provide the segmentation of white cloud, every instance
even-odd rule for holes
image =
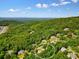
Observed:
[[[42,4],[42,8],[48,8],[48,4]]]
[[[36,4],[37,9],[38,8],[42,8],[42,6],[39,2],[38,4]]]
[[[61,2],[60,5],[66,5],[72,3],[70,2],[64,1],[66,2]]]
[[[17,9],[9,9],[8,11],[11,12],[15,12],[19,10]]]
[[[56,7],[59,6],[66,5],[71,3],[71,2],[63,0],[61,0],[60,3],[53,3],[50,5]]]
[[[58,6],[60,5],[56,3],[52,3],[51,6]]]
[[[35,7],[40,8],[48,8],[48,4],[43,4],[39,3],[35,5],[37,6]]]
[[[79,0],[71,0],[72,2],[77,3]]]

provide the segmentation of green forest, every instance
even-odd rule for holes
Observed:
[[[39,19],[35,20],[34,19],[32,20],[26,20],[22,21],[12,20],[1,20],[0,23],[0,59],[79,59],[79,17],[70,17],[68,18],[61,18],[42,20],[44,19],[38,20]]]

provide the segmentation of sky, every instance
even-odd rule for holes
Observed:
[[[27,18],[31,17],[34,18],[32,17],[37,18],[55,18],[64,17],[79,16],[79,0],[0,0],[0,17],[29,17]]]

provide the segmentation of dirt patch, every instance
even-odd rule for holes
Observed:
[[[0,34],[7,32],[8,28],[8,26],[0,26]]]

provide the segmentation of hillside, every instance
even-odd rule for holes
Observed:
[[[33,20],[27,21],[22,21],[24,22],[18,21],[0,21],[0,26],[7,26],[8,28],[6,32],[1,34],[0,35],[0,59],[79,59],[79,17],[72,17],[70,18],[63,18],[53,19],[36,21],[37,20],[31,21]]]

